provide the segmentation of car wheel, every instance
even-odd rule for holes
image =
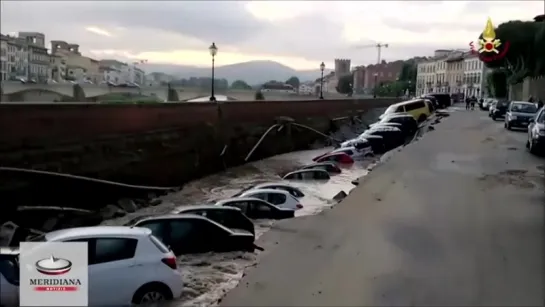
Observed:
[[[173,296],[171,291],[166,285],[157,282],[153,282],[145,285],[141,287],[137,290],[133,296],[132,303],[135,305],[143,305],[150,304],[156,302],[170,300],[174,297]]]
[[[425,121],[427,118],[428,117],[424,114],[421,114],[418,119],[418,120],[420,123]]]

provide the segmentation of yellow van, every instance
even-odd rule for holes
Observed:
[[[425,99],[414,99],[412,100],[406,101],[390,105],[384,113],[383,116],[388,114],[397,113],[407,113],[411,115],[419,122],[425,121],[431,114],[430,109],[428,103]]]

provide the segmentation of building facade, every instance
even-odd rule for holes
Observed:
[[[366,67],[364,66],[356,66],[353,72],[353,88],[355,92],[363,92],[365,89],[365,75]]]
[[[486,68],[483,63],[476,54],[467,53],[464,59],[464,94],[468,97],[475,96],[477,97],[486,96],[490,93],[485,92],[486,82]]]
[[[372,89],[378,86],[382,83],[394,82],[398,79],[403,65],[403,61],[396,61],[388,63],[384,61],[380,64],[369,65],[365,68],[364,79],[363,77],[364,85],[364,89]]]
[[[447,65],[446,73],[446,77],[448,85],[447,92],[451,94],[458,94],[463,93],[464,64],[464,60],[465,54],[463,51],[453,51],[448,57],[446,61]]]
[[[119,61],[111,59],[100,60],[99,64],[103,77],[103,81],[116,83],[117,84],[123,84],[132,83],[140,85],[146,83],[146,79],[144,71],[138,67],[138,63],[129,64]]]
[[[52,54],[56,59],[58,58],[61,65],[56,64],[52,69],[56,67],[60,69],[65,65],[65,70],[64,79],[79,82],[85,82],[100,83],[102,80],[102,75],[99,71],[99,61],[93,59],[85,56],[81,55],[78,44],[73,44],[58,40],[54,40],[50,42],[52,47],[51,50]]]
[[[0,81],[6,81],[8,77],[8,45],[7,41],[9,40],[5,36],[0,34]]]
[[[416,95],[419,96],[428,93],[433,92],[433,88],[436,81],[436,75],[435,73],[436,65],[435,61],[431,60],[427,60],[419,63],[417,65]]]
[[[472,96],[480,97],[489,95],[485,91],[486,73],[486,69],[483,62],[479,60],[478,56],[471,53],[458,50],[437,50],[435,56],[418,64],[417,73],[417,83],[416,94],[421,95],[432,92],[455,94],[464,94],[465,97]]]

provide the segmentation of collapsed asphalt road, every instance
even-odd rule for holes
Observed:
[[[378,167],[339,205],[318,215],[279,222],[260,239],[259,245],[265,248],[256,267],[248,271],[246,277],[221,301],[223,306],[410,306],[424,305],[445,306],[541,306],[544,301],[544,229],[543,160],[524,151],[525,133],[505,131],[501,122],[492,122],[484,113],[463,111],[452,114],[421,140],[397,153],[386,163]]]

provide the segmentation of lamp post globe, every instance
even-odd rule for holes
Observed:
[[[325,68],[325,65],[323,61],[320,65],[321,74],[320,83],[320,95],[319,99],[324,99],[323,94],[323,76]]]
[[[213,42],[211,46],[209,48],[210,55],[213,57],[215,57],[218,51],[218,49],[214,42]]]
[[[212,56],[212,68],[211,87],[211,95],[209,100],[212,101],[216,101],[215,94],[214,96],[214,91],[215,75],[214,77],[215,69],[215,57],[218,51],[218,49],[214,42],[213,42],[211,46],[209,48],[210,55]]]

